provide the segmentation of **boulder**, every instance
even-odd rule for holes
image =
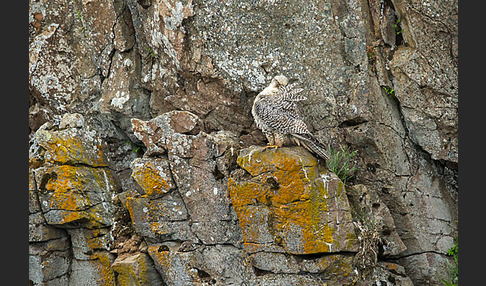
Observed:
[[[230,196],[239,220],[243,235],[243,242],[247,252],[252,253],[261,251],[289,253],[298,255],[339,252],[356,252],[358,245],[352,220],[351,211],[344,185],[337,176],[317,163],[316,158],[302,148],[280,148],[276,150],[259,147],[251,147],[241,150],[237,162],[244,171],[234,172],[228,182]]]
[[[112,265],[112,269],[116,272],[117,276],[116,277],[117,285],[124,286],[138,286],[161,285],[165,285],[159,274],[155,269],[152,259],[148,255],[144,253],[139,253],[134,255],[127,257],[123,259],[116,259]]]

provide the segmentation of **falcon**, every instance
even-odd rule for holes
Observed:
[[[299,111],[298,102],[306,99],[306,97],[298,94],[304,89],[294,88],[296,83],[289,84],[288,77],[281,75],[277,75],[272,80],[270,84],[257,95],[253,103],[252,112],[256,125],[263,133],[267,137],[269,147],[280,147],[294,145],[301,145],[312,153],[325,160],[330,159],[323,144],[316,139],[310,132]]]

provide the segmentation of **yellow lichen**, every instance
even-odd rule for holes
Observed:
[[[91,258],[96,259],[92,262],[95,266],[95,267],[98,271],[99,278],[97,282],[98,282],[98,285],[114,285],[115,283],[115,276],[113,271],[111,267],[111,263],[109,255],[107,252],[96,252],[91,255]]]
[[[95,193],[98,189],[100,194],[104,191],[110,192],[112,189],[113,180],[109,171],[86,167],[79,167],[68,165],[62,165],[60,166],[52,166],[45,169],[45,174],[52,174],[44,186],[46,194],[45,207],[50,210],[59,210],[61,214],[58,224],[63,224],[83,219],[89,220],[92,226],[101,224],[103,220],[102,215],[106,210],[96,202],[92,202],[93,195],[87,192]]]
[[[134,255],[112,265],[113,270],[117,273],[117,285],[122,286],[130,286],[134,285],[138,286],[147,285],[152,285],[149,283],[154,283],[154,281],[149,281],[149,275],[148,273],[149,267],[147,264],[147,258],[146,254],[139,253],[139,254]]]
[[[141,286],[137,279],[136,278],[136,274],[134,270],[129,265],[122,263],[118,264],[114,264],[112,267],[113,269],[117,274],[116,278],[117,284],[117,285],[122,286],[131,286],[135,285],[137,286]]]
[[[161,195],[169,191],[171,187],[169,184],[170,177],[164,176],[165,174],[161,173],[161,170],[158,170],[157,166],[155,166],[153,162],[149,161],[144,163],[143,167],[137,168],[133,170],[132,176],[137,182],[144,191],[147,196],[154,196]]]
[[[289,156],[288,151],[272,150],[259,151],[258,149],[252,149],[247,155],[238,157],[237,161],[240,166],[246,170],[254,177],[249,180],[236,182],[234,178],[228,179],[228,190],[242,229],[244,244],[254,248],[250,244],[264,240],[261,236],[269,233],[274,236],[275,241],[279,240],[282,245],[288,252],[305,253],[318,253],[332,251],[331,246],[336,242],[333,238],[334,230],[329,226],[326,213],[330,210],[327,201],[328,191],[321,180],[317,180],[320,173],[315,159],[310,156]],[[287,248],[286,236],[289,232],[303,239],[301,250]]]
[[[44,149],[46,149],[46,155],[47,161],[51,163],[56,162],[63,164],[70,164],[81,163],[97,167],[107,166],[107,163],[102,151],[102,144],[96,144],[90,140],[86,140],[77,134],[73,133],[74,134],[61,134],[45,131],[38,135],[41,140],[41,144]]]

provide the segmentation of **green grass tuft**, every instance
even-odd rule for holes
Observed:
[[[327,167],[339,177],[345,185],[353,176],[354,178],[354,173],[356,169],[355,163],[353,159],[357,154],[357,150],[351,151],[341,145],[340,145],[339,149],[334,149],[329,144],[328,148],[330,155],[330,159],[326,161]]]
[[[456,238],[456,241],[454,245],[448,250],[447,254],[448,256],[452,256],[454,260],[454,264],[452,268],[449,271],[449,275],[450,275],[448,280],[444,279],[441,279],[444,285],[449,286],[457,286],[458,284],[458,268],[459,264],[458,259],[458,241]]]

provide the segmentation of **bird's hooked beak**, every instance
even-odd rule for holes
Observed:
[[[289,81],[287,77],[283,75],[278,75],[274,77],[272,81],[273,81],[276,87],[283,86],[287,85]]]

